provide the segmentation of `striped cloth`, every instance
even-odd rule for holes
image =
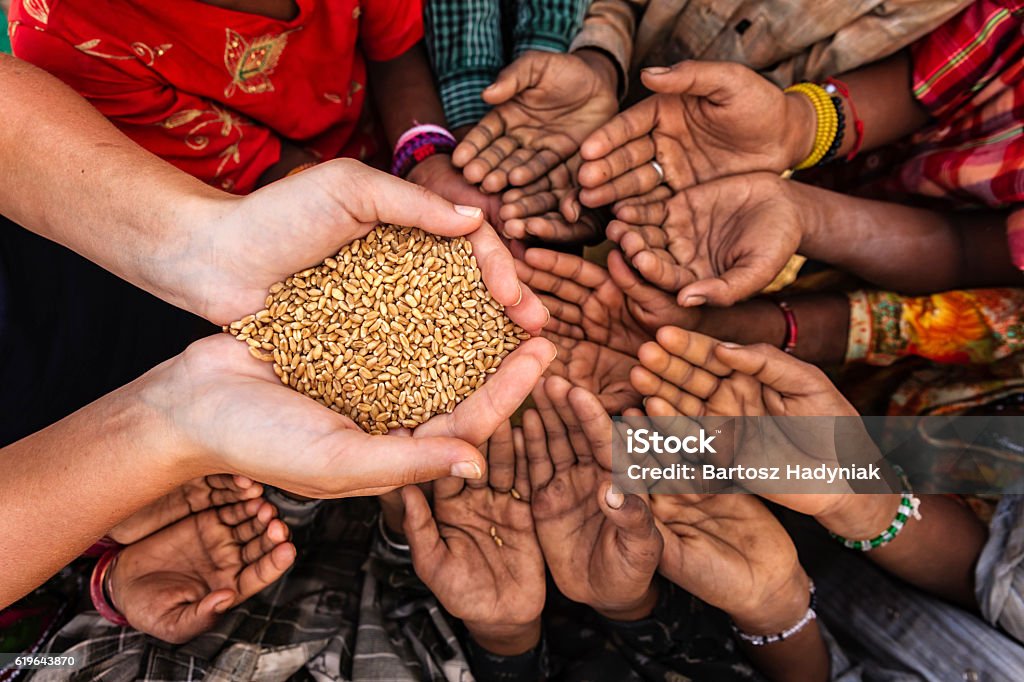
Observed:
[[[565,52],[581,25],[589,0],[427,0],[424,4],[425,36],[449,127],[454,128],[477,123],[490,108],[481,100],[481,91],[493,82],[502,68],[511,60],[530,50]]]
[[[961,206],[1009,207],[1024,201],[1024,29],[1024,2],[1017,0],[979,0],[913,46],[913,93],[936,121],[913,137],[910,155],[882,187],[883,194],[900,193],[947,200]]]

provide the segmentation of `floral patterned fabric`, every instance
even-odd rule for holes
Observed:
[[[963,291],[954,291],[918,297],[909,297],[889,292],[860,291],[849,294],[850,308],[850,332],[847,355],[847,362],[862,360],[871,364],[886,365],[906,356],[919,356],[939,363],[989,364],[1024,349],[1024,325],[1018,314],[1024,307],[1024,289],[980,289]]]
[[[47,70],[68,83],[137,143],[187,172],[221,189],[238,193],[251,192],[262,173],[279,160],[282,139],[306,148],[321,158],[347,157],[370,158],[376,153],[377,138],[364,115],[367,60],[386,61],[401,55],[423,37],[421,2],[393,0],[296,0],[297,15],[286,21],[198,2],[179,3],[162,0],[13,0],[9,28],[14,54]]]

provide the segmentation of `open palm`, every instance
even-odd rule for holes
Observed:
[[[800,162],[799,142],[785,132],[799,128],[785,124],[799,115],[811,115],[810,106],[797,95],[785,95],[782,90],[745,66],[731,63],[687,61],[659,73],[648,70],[642,74],[642,82],[655,93],[621,113],[587,138],[580,151],[586,162],[580,169],[581,199],[588,206],[600,206],[647,193],[663,182],[676,192],[721,177],[758,171],[783,172]],[[663,180],[651,164],[655,159],[665,171]]]
[[[810,466],[876,462],[880,458],[857,413],[820,370],[769,346],[731,347],[701,334],[670,327],[658,331],[657,342],[643,346],[638,357],[642,365],[632,372],[633,387],[647,397],[645,408],[651,417],[773,417],[757,421],[757,428],[747,428],[748,422],[740,422],[735,438],[734,463],[749,466],[782,466],[788,464]],[[814,481],[757,480],[746,483],[748,489],[802,513],[818,514],[840,501],[842,490]]]
[[[211,628],[221,614],[261,591],[281,577],[294,561],[295,549],[288,541],[288,530],[281,521],[274,519],[277,510],[260,498],[207,510],[190,516],[124,549],[117,558],[109,577],[111,599],[133,627],[168,642],[182,643]]]
[[[756,496],[739,494],[704,495],[652,495],[651,505],[664,539],[664,548],[659,571],[670,580],[700,599],[736,617],[763,611],[766,605],[793,592],[794,582],[798,583],[795,596],[806,598],[808,581],[798,560],[796,549],[784,528]]]
[[[652,333],[634,317],[622,291],[612,280],[607,270],[576,255],[541,249],[528,249],[516,265],[520,278],[539,294],[552,316],[545,328],[561,336],[588,341],[634,357],[643,342],[652,340]]]
[[[759,173],[721,179],[687,189],[666,200],[623,206],[617,212],[618,219],[609,224],[606,235],[620,246],[627,260],[650,283],[668,292],[675,293],[681,306],[707,304],[727,306],[754,295],[771,283],[799,248],[804,230],[804,208],[791,198],[785,181],[771,174]]]
[[[539,384],[533,395],[537,410],[525,413],[523,427],[532,493],[532,510],[541,547],[556,584],[566,597],[604,611],[627,610],[643,599],[648,592],[661,550],[661,541],[645,501],[637,496],[619,496],[618,507],[610,506],[612,422],[594,396],[557,378],[548,378]]]
[[[548,368],[547,376],[559,377],[596,395],[604,409],[611,414],[620,414],[627,408],[641,406],[641,396],[630,383],[630,370],[637,365],[637,358],[589,341],[567,337],[546,331],[542,334],[555,344],[558,350],[558,355]]]
[[[484,91],[484,99],[495,106],[465,137],[453,154],[453,159],[471,183],[480,183],[487,192],[498,192],[509,184],[524,185],[532,182],[575,153],[585,137],[613,116],[618,107],[616,92],[580,56],[543,52],[527,52],[500,73],[494,85]]]
[[[410,544],[415,571],[449,613],[472,626],[474,622],[492,622],[498,613],[506,625],[524,625],[538,618],[545,602],[545,569],[531,514],[525,456],[514,458],[511,425],[506,421],[488,443],[489,480],[469,483],[455,477],[437,480],[433,487],[433,514],[422,491],[413,485],[402,490],[406,511],[404,530]]]

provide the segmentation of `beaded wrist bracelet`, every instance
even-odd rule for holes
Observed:
[[[109,596],[107,588],[107,576],[123,548],[119,545],[105,552],[97,561],[90,578],[90,596],[93,604],[100,616],[115,625],[122,626],[129,625],[128,621],[115,607]]]
[[[733,622],[731,626],[734,633],[741,640],[753,646],[764,646],[783,641],[792,637],[800,632],[812,621],[816,619],[816,591],[813,581],[810,581],[809,587],[810,597],[810,603],[808,609],[802,618],[794,625],[779,633],[767,635],[753,635],[742,632]]]
[[[815,111],[817,121],[814,144],[810,155],[794,169],[803,170],[819,164],[835,144],[839,128],[839,116],[837,112],[841,111],[841,107],[837,108],[836,104],[831,96],[820,86],[813,83],[803,82],[791,86],[785,89],[785,93],[798,93],[806,97],[811,103]]]
[[[381,537],[385,544],[393,550],[402,553],[410,551],[410,545],[406,543],[400,543],[393,540],[388,532],[382,511],[378,516],[378,529]]]
[[[851,540],[833,533],[829,533],[832,537],[849,549],[867,552],[889,544],[898,536],[910,518],[921,520],[921,515],[919,511],[920,499],[913,494],[909,481],[900,468],[894,466],[903,484],[903,492],[900,503],[892,523],[878,535],[864,540]]]
[[[830,147],[819,163],[821,165],[831,162],[837,155],[839,150],[844,142],[846,125],[841,98],[837,96],[831,96],[830,99],[835,109],[837,120],[837,129],[835,137]]]
[[[788,354],[793,354],[796,349],[799,336],[799,330],[795,314],[791,306],[786,301],[777,301],[777,304],[783,314],[786,325],[786,332],[781,349]]]
[[[825,89],[829,94],[834,96],[837,93],[846,100],[852,119],[855,137],[854,144],[850,152],[846,155],[845,160],[848,161],[854,159],[863,146],[864,140],[865,126],[864,121],[860,118],[854,101],[846,84],[838,79],[830,77],[825,82]]]
[[[456,146],[455,138],[450,132],[440,126],[432,125],[417,125],[405,132],[399,139],[394,152],[391,170],[393,175],[404,178],[414,166],[431,156],[453,152]]]

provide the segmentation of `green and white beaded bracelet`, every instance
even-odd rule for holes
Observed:
[[[913,494],[908,479],[898,467],[896,469],[903,483],[904,489],[899,506],[891,525],[875,537],[863,540],[851,540],[830,532],[830,535],[846,547],[850,549],[866,552],[886,545],[893,541],[902,530],[910,518],[921,520],[921,515],[919,511],[920,499]]]

